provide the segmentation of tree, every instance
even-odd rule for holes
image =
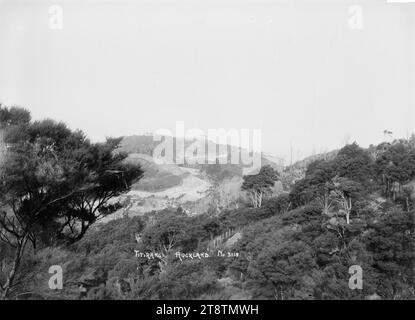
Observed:
[[[308,166],[305,176],[302,180],[296,182],[290,193],[290,198],[295,207],[315,201],[320,205],[324,214],[327,215],[335,203],[339,204],[345,211],[350,213],[351,198],[347,195],[351,194],[340,188],[339,182],[342,181],[348,185],[352,180],[361,191],[363,186],[368,192],[372,188],[374,180],[373,165],[373,160],[367,152],[355,143],[348,145],[341,149],[333,160],[318,160],[313,162]],[[335,176],[338,185],[333,184]],[[339,201],[344,198],[345,201]]]
[[[171,212],[166,209],[165,211],[160,213],[153,224],[148,225],[144,230],[142,236],[142,244],[147,250],[161,253],[161,257],[157,257],[159,261],[158,266],[161,272],[164,272],[169,263],[171,262],[172,258],[173,249],[176,249],[181,246],[186,238],[185,228],[186,228],[185,214],[178,215],[177,212]]]
[[[254,208],[258,208],[261,207],[264,194],[269,193],[277,180],[279,179],[279,174],[269,165],[261,167],[261,168],[259,173],[254,175],[246,175],[243,177],[244,181],[242,185],[242,190],[246,191],[249,195]]]
[[[329,211],[333,204],[333,200],[331,194],[334,188],[334,185],[332,180],[335,175],[335,169],[332,161],[320,161],[313,162],[308,168],[306,174],[308,183],[310,184],[309,191],[317,201],[323,209],[323,214],[327,215]]]
[[[2,165],[7,153],[7,147],[4,141],[4,132],[0,130],[0,169]]]
[[[352,210],[352,199],[357,196],[357,195],[362,189],[360,184],[352,180],[345,178],[339,177],[335,177],[333,180],[334,189],[331,193],[332,196],[341,209],[340,212],[344,214],[346,218],[346,223],[350,225],[350,214]]]
[[[332,180],[336,173],[334,163],[334,161],[318,160],[311,163],[308,167],[304,178],[296,182],[290,193],[290,198],[296,206],[303,205],[312,201],[316,201],[322,209],[323,214],[327,214],[334,203],[332,197],[331,192],[334,188]]]
[[[410,182],[415,176],[415,150],[411,146],[401,142],[399,142],[389,146],[377,159],[376,164],[376,172],[380,178],[380,182],[384,187],[384,194],[390,197],[394,200],[396,200],[397,196],[401,194],[403,190],[403,185]]]
[[[405,212],[399,209],[393,208],[388,211],[374,223],[370,223],[369,227],[364,238],[368,251],[372,252],[374,257],[374,267],[381,275],[378,287],[378,293],[382,296],[388,299],[408,299],[415,294],[414,270],[415,256],[415,243],[414,232],[415,228],[414,211],[410,212]]]
[[[372,158],[368,152],[359,146],[355,143],[353,143],[342,148],[337,155],[333,163],[336,173],[340,177],[344,177],[354,181],[358,182],[367,188],[370,188],[373,181],[372,181],[374,176],[373,173],[374,163]]]
[[[49,120],[30,122],[30,113],[22,109],[12,108],[0,108],[0,122],[5,132],[5,143],[9,145],[0,172],[2,180],[0,186],[0,241],[13,249],[14,255],[5,282],[0,285],[0,298],[6,298],[13,288],[21,261],[28,243],[32,243],[34,250],[39,241],[45,244],[51,244],[59,240],[76,241],[80,239],[91,225],[100,217],[112,212],[117,208],[109,201],[129,189],[133,181],[141,177],[141,168],[125,163],[126,155],[114,152],[120,140],[108,139],[106,143],[92,144],[82,132],[69,130],[65,124]]]
[[[88,146],[87,150],[82,150],[71,164],[74,176],[78,173],[82,172],[75,182],[75,184],[80,183],[80,187],[77,192],[73,194],[61,214],[65,222],[61,225],[58,236],[63,239],[73,242],[78,240],[83,236],[90,226],[100,218],[113,212],[121,208],[121,204],[110,201],[130,189],[131,184],[136,181],[142,176],[142,172],[139,166],[125,162],[126,154],[116,152],[117,147],[122,139],[107,139],[106,143],[101,143]]]

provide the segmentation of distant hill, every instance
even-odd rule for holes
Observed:
[[[224,208],[235,203],[240,195],[240,187],[242,180],[244,165],[230,163],[231,155],[240,150],[237,146],[226,145],[219,145],[209,140],[206,146],[213,150],[217,150],[218,155],[229,160],[224,164],[215,163],[209,164],[205,163],[193,164],[157,163],[153,157],[153,151],[162,142],[154,140],[152,135],[136,135],[123,137],[118,151],[128,153],[127,161],[139,164],[144,171],[143,178],[133,185],[130,192],[120,198],[125,207],[107,219],[115,219],[125,214],[134,216],[143,214],[147,212],[157,211],[167,208],[181,208],[191,214],[207,212],[214,201],[217,208]],[[282,173],[283,167],[281,160],[268,154],[261,154],[261,165],[270,165]],[[185,149],[197,140],[193,139],[185,141]],[[248,174],[256,174],[255,169]],[[173,137],[173,144],[178,140]],[[223,154],[218,154],[221,149]]]
[[[339,150],[335,150],[327,152],[309,156],[301,160],[296,162],[292,165],[286,166],[281,174],[281,178],[284,190],[288,191],[295,182],[304,178],[308,166],[312,163],[319,160],[331,160],[335,158]]]
[[[327,152],[309,156],[299,161],[296,162],[291,166],[295,169],[302,169],[306,170],[309,164],[310,164],[315,161],[320,160],[331,160],[335,158],[339,151],[340,150],[333,150],[328,152]]]
[[[203,159],[197,158],[195,154],[193,157],[186,156],[186,160],[184,164],[180,166],[204,170],[208,167],[213,165],[221,159],[222,162],[226,158],[226,164],[220,164],[225,170],[229,171],[230,175],[237,175],[242,176],[242,168],[249,168],[249,166],[242,164],[235,164],[231,163],[231,158],[232,154],[239,154],[244,149],[231,145],[216,144],[216,143],[206,139],[205,152],[205,156]],[[126,136],[121,140],[119,151],[125,152],[129,154],[140,154],[152,156],[155,149],[162,141],[155,141],[152,135],[134,135],[132,136]],[[279,158],[262,152],[261,157],[261,165],[270,165],[275,169],[281,172],[283,169],[283,161]],[[185,149],[198,140],[196,138],[192,140],[184,140],[184,146]],[[213,155],[208,155],[208,150],[217,150]],[[176,137],[172,137],[174,146],[175,146],[178,140]],[[192,164],[187,161],[192,160],[198,164]],[[174,157],[178,157],[176,153]],[[256,173],[254,170],[252,174]]]

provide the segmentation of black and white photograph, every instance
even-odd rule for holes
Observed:
[[[415,0],[0,0],[0,308],[3,300],[122,300],[155,302],[150,314],[179,319],[201,316],[261,315],[260,300],[280,304],[292,300],[415,300]],[[186,306],[187,301],[196,301],[198,307]]]

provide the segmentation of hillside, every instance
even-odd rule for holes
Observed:
[[[149,134],[123,137],[117,152],[128,152],[127,162],[134,164],[139,164],[144,171],[144,175],[138,182],[133,184],[130,192],[115,200],[120,202],[125,206],[112,215],[100,221],[105,222],[127,215],[131,216],[142,215],[149,212],[170,208],[176,209],[181,207],[190,214],[200,214],[212,210],[212,203],[222,208],[233,207],[240,196],[239,190],[242,183],[243,165],[235,164],[189,164],[177,165],[173,163],[156,163],[152,156],[154,150],[160,142],[155,141]],[[263,153],[261,160],[261,165],[270,165],[277,170],[281,171],[283,167],[279,159]],[[229,159],[232,152],[239,152],[238,148],[231,146],[226,147]],[[219,151],[219,146],[209,141],[209,147]],[[196,140],[186,141],[187,147]],[[249,173],[255,175],[257,169]],[[212,199],[214,194],[216,199]]]
[[[373,159],[368,151],[354,144],[345,146],[331,158],[313,159],[306,168],[304,177],[293,184],[289,192],[266,199],[261,207],[253,208],[247,203],[240,203],[232,208],[220,208],[219,212],[190,215],[183,210],[170,208],[134,217],[126,217],[98,225],[76,244],[63,248],[44,248],[34,261],[27,262],[33,266],[24,290],[32,290],[42,296],[48,294],[44,279],[47,275],[41,272],[47,265],[64,262],[68,284],[63,291],[54,294],[53,298],[110,299],[274,299],[278,300],[339,299],[415,299],[413,268],[415,260],[414,214],[415,192],[415,144],[398,142],[382,149]],[[199,192],[188,178],[200,174],[188,168],[190,176],[184,178],[183,189],[174,187],[161,191],[160,195],[176,197],[186,188],[190,195],[196,197]],[[221,192],[240,193],[240,179],[235,177],[219,185],[218,192],[210,200],[219,200]],[[351,282],[350,267],[363,271],[363,285]],[[130,192],[145,198],[150,194],[138,190]],[[85,294],[76,291],[78,285],[85,287]]]
[[[257,173],[242,176],[243,167],[236,164],[182,165],[157,162],[148,154],[119,152],[120,139],[108,139],[103,143],[93,143],[83,134],[53,120],[31,121],[29,112],[16,108],[0,108],[0,124],[6,127],[4,141],[8,146],[1,169],[0,200],[0,298],[17,299],[257,299],[293,300],[314,299],[415,299],[415,136],[364,148],[354,143],[328,154],[308,159],[279,172],[270,165],[263,165]],[[51,265],[64,275],[60,290],[51,290]],[[144,137],[144,147],[137,146],[136,151],[150,150],[151,143]]]

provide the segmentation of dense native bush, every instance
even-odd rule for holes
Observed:
[[[377,297],[385,299],[415,299],[414,262],[415,257],[414,214],[415,147],[412,139],[363,149],[356,144],[348,145],[328,160],[319,160],[309,164],[302,179],[296,181],[289,192],[270,198],[265,196],[272,182],[280,177],[268,167],[248,178],[244,188],[261,196],[254,206],[222,211],[217,215],[204,214],[190,217],[183,210],[167,209],[140,217],[123,218],[104,224],[95,223],[98,218],[72,204],[79,204],[81,195],[90,197],[112,186],[118,188],[117,194],[125,189],[116,178],[104,174],[99,182],[108,187],[91,190],[88,183],[71,202],[61,202],[63,210],[56,216],[52,206],[45,209],[30,230],[30,238],[20,238],[32,244],[24,247],[19,263],[19,271],[9,298],[77,299],[229,299],[233,298],[294,299],[361,299]],[[90,179],[96,182],[94,176],[88,178],[88,169],[98,173],[106,172],[108,168],[96,164],[96,159],[101,159],[101,164],[115,160],[110,155],[115,145],[93,146],[83,136],[72,132],[64,126],[52,122],[40,123],[29,126],[30,118],[25,112],[0,109],[0,121],[7,122],[9,142],[28,140],[33,148],[25,149],[28,153],[16,160],[33,165],[37,174],[28,173],[28,177],[38,184],[47,183],[51,199],[64,194],[70,184]],[[3,238],[1,244],[0,284],[6,283],[15,251]],[[50,290],[48,283],[50,278],[49,269],[53,265],[63,267],[63,290]],[[351,266],[360,266],[363,271],[363,289],[350,290],[349,283]],[[84,221],[88,226],[76,242],[68,241],[72,219]],[[68,157],[62,172],[53,159],[53,152],[59,157]],[[85,164],[79,176],[73,176],[76,159]],[[29,155],[37,153],[40,157],[36,163],[31,163]],[[108,206],[100,211],[104,215],[111,213],[115,208]],[[69,146],[77,151],[70,157],[67,149],[58,146]],[[18,210],[29,212],[33,204],[28,203]],[[6,169],[22,173],[16,163]],[[16,176],[9,175],[9,184],[16,182]],[[216,166],[210,174],[222,175]],[[85,155],[84,148],[91,148],[92,155]],[[53,144],[47,139],[52,136],[57,139]],[[52,192],[50,186],[61,186]],[[3,212],[3,223],[9,222]],[[60,184],[64,177],[67,184]],[[59,226],[69,229],[64,232]]]

